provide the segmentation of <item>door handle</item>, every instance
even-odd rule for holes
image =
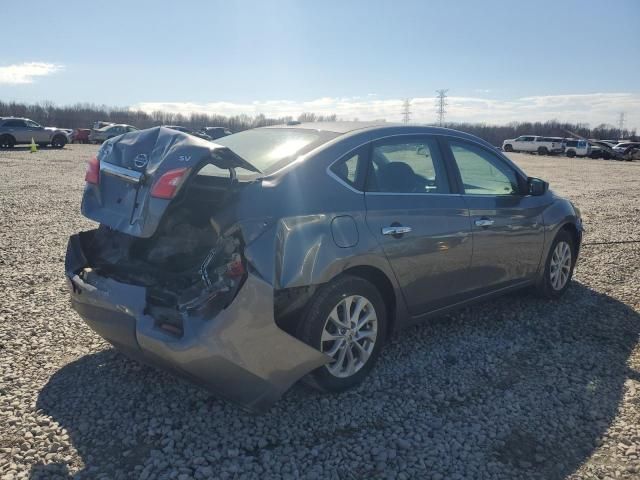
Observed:
[[[484,217],[479,219],[478,219],[474,222],[476,226],[481,227],[488,227],[493,225],[494,224],[494,220]]]
[[[382,234],[385,235],[401,235],[412,232],[412,228],[408,226],[390,226],[388,227],[383,227],[382,230]]]

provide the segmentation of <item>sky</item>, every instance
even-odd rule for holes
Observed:
[[[344,119],[401,121],[402,99],[411,98],[412,122],[435,122],[435,90],[448,88],[447,121],[501,124],[517,121],[557,120],[595,124],[618,122],[620,112],[625,112],[625,127],[640,127],[640,0],[548,0],[518,2],[503,0],[385,0],[182,1],[178,2],[112,0],[108,2],[64,1],[64,9],[42,14],[51,4],[45,1],[24,0],[3,2],[3,17],[15,19],[2,25],[2,39],[9,44],[0,57],[0,101],[51,102],[62,105],[82,102],[152,110],[281,116],[310,112],[337,115]]]

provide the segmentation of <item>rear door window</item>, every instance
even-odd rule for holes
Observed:
[[[5,127],[26,127],[26,123],[24,120],[16,119],[6,121],[3,125]]]
[[[367,192],[426,194],[445,194],[450,192],[448,181],[437,141],[432,136],[420,136],[407,139],[382,140],[374,143],[371,152],[371,162],[367,182]]]

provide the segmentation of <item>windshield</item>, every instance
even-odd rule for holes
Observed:
[[[214,140],[216,144],[225,146],[254,166],[264,173],[269,174],[283,167],[300,156],[338,136],[338,133],[305,129],[277,128],[261,128],[240,132]],[[201,174],[215,175],[221,170],[209,165],[200,170]]]

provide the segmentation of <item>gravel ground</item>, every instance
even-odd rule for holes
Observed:
[[[588,231],[573,285],[561,301],[547,302],[525,292],[477,305],[392,337],[368,382],[356,390],[336,396],[318,394],[302,385],[295,386],[271,411],[261,417],[248,414],[175,377],[137,364],[120,355],[83,324],[70,307],[62,270],[67,236],[92,225],[79,214],[84,164],[97,147],[71,144],[62,151],[0,151],[0,478],[136,478],[140,479],[241,478],[418,478],[422,479],[491,478],[640,478],[640,243],[608,243],[640,239],[640,163],[512,155],[528,173],[548,179],[555,190],[570,197],[582,209]]]

